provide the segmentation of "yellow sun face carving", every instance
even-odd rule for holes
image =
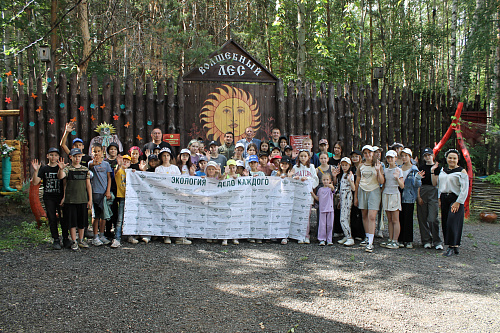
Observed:
[[[259,107],[251,94],[239,88],[232,87],[228,85],[222,85],[222,87],[216,88],[216,92],[210,93],[204,104],[200,114],[201,119],[205,122],[203,126],[207,131],[207,137],[212,135],[214,140],[222,141],[225,133],[230,131],[234,133],[234,138],[235,142],[243,138],[247,127],[252,127],[256,132],[260,126],[260,120]]]

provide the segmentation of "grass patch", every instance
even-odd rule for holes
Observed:
[[[43,224],[40,229],[35,228],[37,226],[36,222],[28,222],[24,221],[19,225],[14,226],[11,228],[3,231],[5,232],[0,239],[0,251],[12,251],[17,249],[24,248],[50,242],[50,232],[47,224]]]

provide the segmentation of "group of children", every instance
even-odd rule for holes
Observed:
[[[289,144],[286,137],[281,137],[277,140],[261,141],[259,147],[253,143],[236,143],[229,159],[223,155],[218,142],[212,141],[205,152],[203,140],[192,140],[177,156],[171,147],[154,145],[142,150],[136,146],[130,148],[125,156],[120,155],[117,144],[113,143],[106,147],[96,144],[91,147],[92,157],[83,153],[84,145],[81,139],[74,139],[71,150],[66,145],[67,134],[75,129],[68,123],[61,145],[62,150],[69,155],[70,163],[65,163],[58,148],[50,148],[47,154],[48,164],[43,166],[36,160],[32,161],[34,172],[33,181],[35,185],[43,181],[44,189],[43,198],[50,226],[54,249],[65,247],[75,250],[89,246],[85,240],[88,217],[88,210],[92,210],[92,245],[97,246],[109,244],[114,248],[121,246],[121,234],[124,212],[126,180],[126,169],[192,177],[205,177],[219,180],[244,176],[290,177],[302,181],[309,181],[311,194],[315,200],[319,218],[317,237],[320,245],[333,245],[333,237],[343,237],[337,242],[346,246],[353,246],[357,237],[368,253],[373,251],[373,237],[382,235],[383,219],[379,213],[384,210],[388,222],[389,240],[381,245],[391,249],[413,246],[413,207],[416,200],[421,200],[419,188],[426,173],[413,165],[411,150],[395,143],[386,154],[387,167],[381,163],[381,148],[365,145],[361,151],[353,150],[348,158],[342,154],[342,142],[336,142],[332,154],[327,140],[322,138],[319,143],[319,153],[312,153],[312,139],[304,139],[302,150],[295,151]],[[433,231],[431,241],[426,234],[425,242],[442,249],[438,234]],[[140,239],[147,243],[152,240],[149,236],[132,235],[127,240],[132,243],[138,243]],[[174,243],[188,245],[192,242],[185,238],[177,238]],[[308,223],[306,238],[298,243],[310,244]],[[59,237],[58,218],[62,228],[62,243]],[[172,243],[170,237],[163,237],[163,243]],[[424,161],[429,160],[427,148],[424,152]],[[280,244],[287,244],[288,239],[282,239]],[[227,245],[229,240],[222,240],[222,245]],[[259,243],[263,240],[250,240]]]

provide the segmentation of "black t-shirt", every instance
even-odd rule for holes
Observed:
[[[88,163],[92,160],[91,156],[87,155],[83,155],[82,158],[81,162],[80,164],[86,167],[88,167]]]
[[[330,165],[337,166],[340,164],[341,159],[336,159],[332,156],[331,158],[330,156],[329,163]]]
[[[422,185],[432,185],[431,170],[431,169],[433,165],[429,165],[425,164],[421,166],[420,170],[426,171],[425,172],[425,174],[423,178],[422,179]],[[434,173],[435,175],[439,175],[440,172],[442,167],[440,166],[439,166],[435,169]]]
[[[163,141],[158,145],[154,144],[156,143],[151,142],[147,143],[143,148],[143,152],[145,152],[148,148],[151,152],[152,155],[154,149],[158,146],[160,147],[160,149],[164,148],[168,148],[170,149],[172,153],[171,155],[174,157],[176,156],[176,153],[172,146],[167,142]],[[141,157],[145,160],[146,160],[146,158],[145,154]]]
[[[117,187],[115,179],[115,169],[118,164],[117,158],[113,160],[107,159],[104,160],[109,163],[111,167],[112,171],[111,178],[111,186],[110,190],[115,196],[116,198],[117,188]]]
[[[46,165],[40,168],[37,176],[42,179],[44,188],[43,198],[46,199],[48,198],[53,199],[62,199],[64,191],[63,186],[63,180],[58,179],[57,175],[59,168],[57,165],[53,167]]]
[[[130,165],[130,169],[131,169],[135,170],[140,171],[139,164],[140,163],[133,163]]]

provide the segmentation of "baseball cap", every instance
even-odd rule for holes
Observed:
[[[361,157],[362,153],[362,152],[356,149],[354,150],[349,154],[352,156],[354,154],[360,155]]]
[[[148,161],[153,160],[157,160],[159,159],[157,155],[155,154],[150,154],[148,158]]]
[[[259,157],[265,156],[269,156],[270,155],[266,152],[264,151],[259,153]]]
[[[393,150],[388,150],[386,153],[386,157],[397,157],[397,152]]]
[[[282,157],[280,162],[283,163],[290,163],[290,161],[291,161],[289,156],[286,155],[282,156]]]
[[[191,153],[189,149],[184,148],[184,150],[183,148],[180,152],[180,154],[187,154],[191,155]]]
[[[324,144],[328,144],[328,143],[327,139],[322,139],[319,141],[319,145]]]
[[[241,160],[237,160],[239,161],[236,161],[236,166],[239,167],[245,167],[245,162]]]
[[[209,147],[213,145],[219,146],[219,145],[216,141],[212,141],[209,143]]]
[[[131,157],[128,155],[123,155],[122,158],[124,159],[131,160]],[[156,156],[153,154],[148,157],[151,158],[151,156]]]
[[[205,170],[210,166],[216,167],[219,165],[214,161],[209,161],[206,166],[205,169]]]
[[[166,152],[170,154],[171,155],[172,155],[171,150],[169,148],[165,147],[161,149],[158,155],[159,158],[163,153],[165,153]]]
[[[390,146],[394,149],[395,148],[403,148],[404,146],[403,144],[396,142],[395,142]]]
[[[344,162],[348,163],[350,165],[352,164],[351,160],[349,159],[351,158],[345,157],[341,159],[341,163]]]
[[[377,150],[379,148],[374,147],[370,145],[366,145],[360,150],[363,151],[366,149],[367,149],[373,152]]]
[[[58,148],[52,147],[48,149],[48,153],[56,152],[56,153],[60,154],[60,152]]]
[[[72,148],[70,151],[70,155],[73,156],[79,154],[83,154],[81,149],[77,148]]]
[[[288,150],[293,150],[293,147],[291,145],[286,145],[284,148],[284,150],[290,149]]]
[[[244,150],[244,144],[242,143],[236,143],[235,148],[235,149],[239,147],[243,148]]]
[[[202,155],[199,159],[199,161],[207,161],[208,163],[208,158],[204,155]]]
[[[259,160],[258,161],[258,156],[256,155],[250,155],[248,159],[249,164],[251,162],[258,162]]]
[[[433,150],[430,148],[425,148],[423,151],[422,155],[429,154],[433,154]]]
[[[273,157],[272,155],[271,161],[275,160],[276,159],[282,159],[282,156],[280,155],[274,155]]]
[[[72,142],[73,146],[76,142],[79,142],[83,144],[83,140],[80,138],[75,138]]]
[[[236,166],[237,164],[235,160],[231,159],[227,161],[226,165],[228,166],[232,165]]]
[[[412,154],[412,151],[408,148],[404,148],[402,151],[402,152],[408,154],[411,158]]]
[[[375,152],[376,151],[378,150],[383,151],[383,149],[382,148],[377,146],[373,146]]]
[[[119,151],[119,147],[117,143],[113,142],[112,141],[106,149],[106,152],[109,153],[109,149],[112,147],[116,147],[117,151]]]

